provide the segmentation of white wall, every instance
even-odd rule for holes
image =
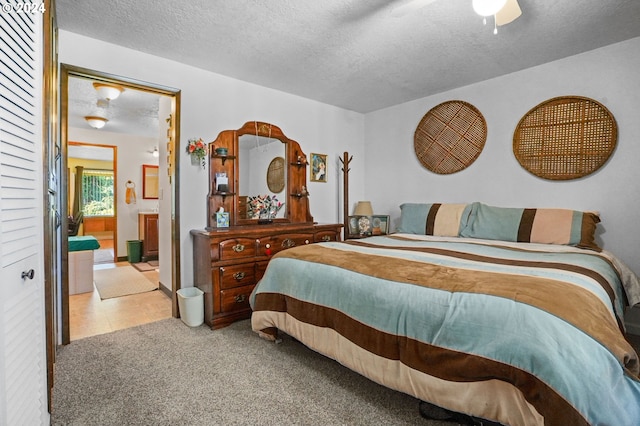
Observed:
[[[142,199],[142,164],[158,165],[158,159],[152,156],[151,151],[159,145],[156,139],[110,132],[103,130],[84,129],[68,127],[68,141],[117,146],[117,224],[118,238],[116,256],[123,257],[127,255],[126,240],[138,240],[138,211],[153,211],[158,205],[158,200]],[[137,199],[136,203],[126,204],[126,183],[129,179],[134,183]]]
[[[309,183],[311,213],[318,222],[342,222],[340,215],[342,207],[340,172],[337,159],[347,150],[355,156],[350,178],[352,197],[363,194],[363,115],[296,96],[233,79],[158,57],[61,30],[59,34],[59,62],[175,88],[181,89],[181,157],[178,165],[181,174],[180,203],[180,222],[181,278],[182,286],[191,286],[193,271],[191,229],[202,229],[206,224],[206,202],[208,171],[191,165],[189,157],[183,151],[188,139],[201,136],[207,142],[214,140],[221,130],[240,128],[247,121],[257,120],[277,124],[288,137],[297,141],[307,155],[312,152],[327,154],[329,159],[328,183]]]
[[[374,112],[365,116],[366,163],[365,172],[365,197],[371,199],[376,214],[390,214],[395,227],[400,214],[399,205],[404,202],[465,202],[480,201],[499,206],[540,207],[554,207],[601,211],[599,242],[629,265],[636,273],[640,273],[640,222],[638,218],[640,210],[640,92],[640,37],[627,41],[494,79],[442,93]],[[538,104],[550,98],[565,95],[585,96],[597,100],[609,109],[618,123],[618,144],[611,158],[600,170],[582,179],[558,182],[540,179],[523,169],[513,155],[512,144],[513,132],[521,117]],[[475,162],[465,170],[449,175],[437,175],[424,168],[416,158],[413,142],[415,128],[424,115],[432,108],[442,102],[457,99],[467,101],[477,107],[485,117],[489,134],[484,150]],[[640,325],[640,315],[635,313],[633,322]]]
[[[640,235],[640,223],[635,212],[640,211],[639,180],[640,138],[640,80],[636,71],[640,68],[640,37],[632,40],[509,75],[367,114],[365,118],[366,161],[365,174],[365,196],[373,201],[375,213],[392,215],[392,221],[400,216],[399,204],[410,201],[423,202],[460,202],[481,201],[501,206],[550,207],[596,210],[601,211],[601,242],[629,264],[636,272],[640,272],[640,247],[635,236]],[[596,173],[581,179],[566,181],[549,181],[534,176],[521,167],[513,155],[512,146],[513,131],[521,117],[537,104],[552,97],[576,94],[592,98],[604,104],[616,118],[619,135],[617,147],[609,161]],[[473,164],[465,170],[449,175],[437,175],[424,168],[416,158],[413,142],[415,128],[426,112],[437,104],[452,99],[464,100],[476,106],[487,120],[488,136],[484,150]]]

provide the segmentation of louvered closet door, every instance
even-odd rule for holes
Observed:
[[[41,11],[26,13],[32,3],[13,0],[0,0],[0,425],[31,425],[48,424],[46,377],[43,253],[42,148],[42,28],[43,16]]]

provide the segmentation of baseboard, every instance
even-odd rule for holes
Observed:
[[[160,290],[164,293],[170,298],[172,298],[172,293],[171,289],[167,288],[162,282],[159,282],[159,290]]]

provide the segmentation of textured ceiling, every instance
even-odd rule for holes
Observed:
[[[89,116],[99,116],[109,120],[103,130],[119,133],[124,133],[148,137],[158,137],[159,133],[158,113],[160,96],[139,90],[127,89],[116,99],[109,101],[100,100],[91,80],[71,76],[68,83],[68,126],[80,128],[90,128],[84,117]]]
[[[194,0],[178,2],[174,0],[56,0],[58,28],[184,63],[243,80],[363,113],[383,108],[505,74],[635,37],[640,36],[640,0],[519,0],[523,15],[514,22],[499,28],[498,35],[493,35],[493,19],[484,27],[480,17],[473,12],[470,0],[437,0],[417,11],[399,18],[391,16],[392,7],[404,4],[407,0]]]

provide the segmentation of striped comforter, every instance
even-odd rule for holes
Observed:
[[[253,330],[274,339],[279,329],[329,357],[379,383],[451,410],[511,425],[640,425],[640,389],[638,356],[624,337],[622,315],[626,294],[638,294],[638,280],[632,274],[620,272],[620,263],[610,255],[569,247],[397,234],[342,242],[329,242],[280,251],[270,262],[266,272],[251,296]]]

